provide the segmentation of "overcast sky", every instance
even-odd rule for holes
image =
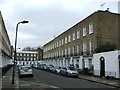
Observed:
[[[34,47],[41,46],[42,46],[54,38],[54,36],[57,36],[71,27],[86,17],[98,10],[106,10],[108,7],[111,12],[118,13],[118,1],[120,0],[0,0],[0,9],[2,13],[3,18],[5,23],[8,34],[10,38],[11,43],[14,47],[15,32],[16,24],[21,21],[23,20],[27,20],[30,22],[27,24],[20,24],[19,27],[18,36],[18,40],[17,47],[22,48],[28,46]],[[100,5],[105,4],[102,6]]]

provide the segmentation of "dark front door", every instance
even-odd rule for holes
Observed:
[[[104,57],[101,57],[100,60],[100,76],[103,77],[105,76],[105,61]]]

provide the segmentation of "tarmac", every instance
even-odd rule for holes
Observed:
[[[0,89],[3,90],[51,90],[49,89],[55,90],[53,89],[58,90],[62,90],[64,89],[54,86],[41,84],[32,82],[23,81],[19,80],[17,73],[17,69],[15,72],[15,76],[14,81],[15,81],[14,83],[16,84],[12,84],[12,74],[13,68],[12,68],[8,70],[4,75],[0,77]],[[120,80],[113,78],[111,79],[112,78],[108,78],[110,79],[98,77],[94,76],[86,75],[81,75],[80,73],[79,78],[84,79],[89,81],[103,84],[115,87],[119,89],[120,89]]]

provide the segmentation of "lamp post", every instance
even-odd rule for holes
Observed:
[[[16,51],[17,39],[18,26],[20,23],[24,24],[30,22],[28,21],[24,21],[26,20],[19,22],[18,22],[16,26],[16,32],[15,41],[15,45],[14,58],[14,62],[13,69],[12,80],[12,84],[14,84],[14,80],[15,72],[15,67],[16,55]]]

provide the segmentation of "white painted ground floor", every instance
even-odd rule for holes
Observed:
[[[60,67],[65,66],[74,65],[76,67],[82,70],[85,68],[86,68],[90,69],[88,70],[93,69],[94,75],[103,77],[107,77],[108,76],[116,78],[120,78],[120,51],[109,51],[111,52],[98,53],[93,55],[93,57],[90,57],[86,56],[88,57],[83,56],[73,57],[67,58],[51,59],[47,59],[43,60],[43,62],[49,65],[50,64],[54,65],[55,66],[62,66]]]

